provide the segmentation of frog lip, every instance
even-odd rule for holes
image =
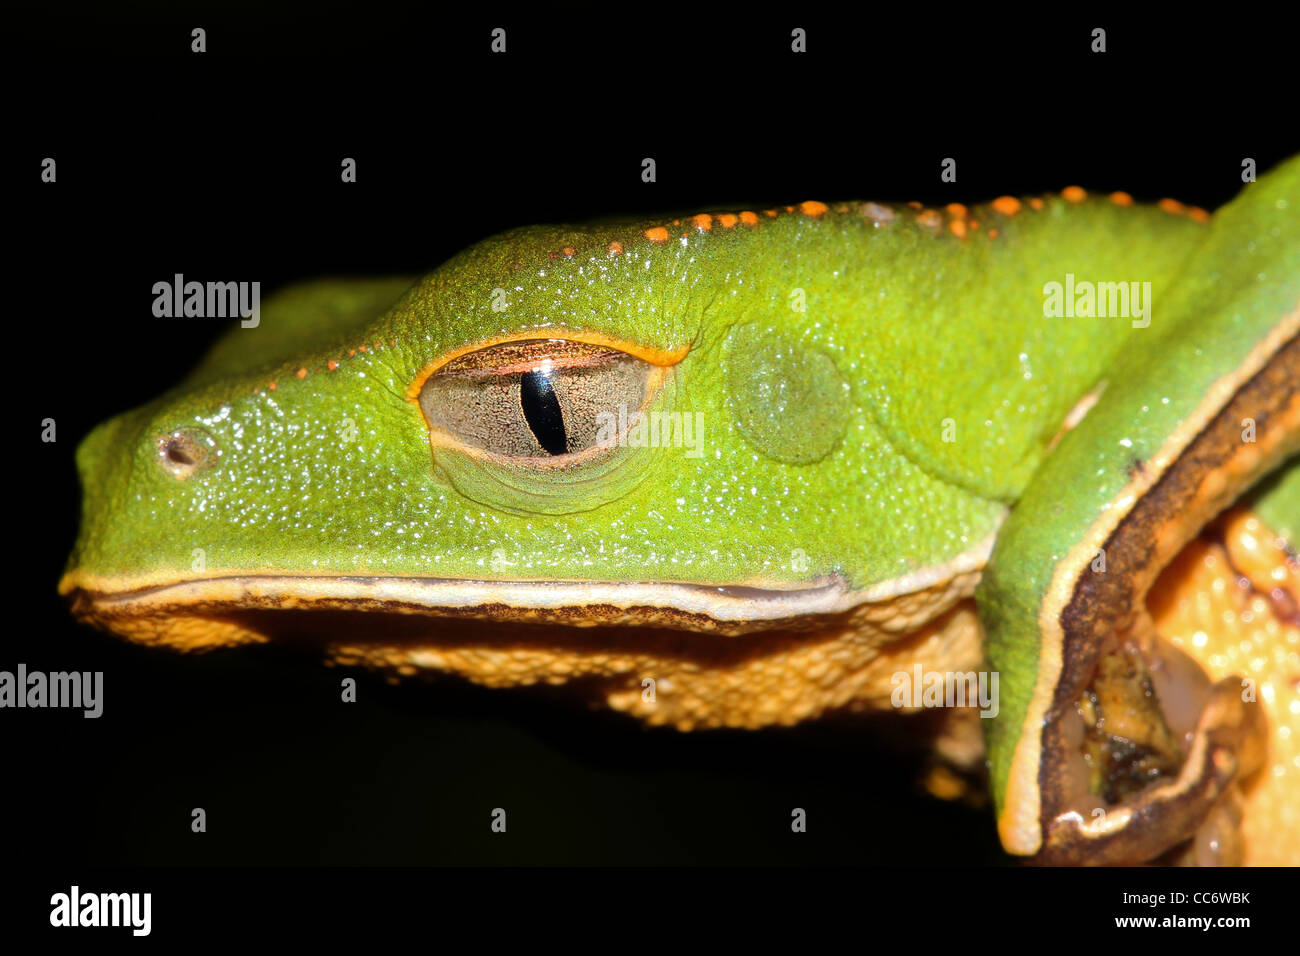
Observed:
[[[409,612],[440,612],[486,617],[512,617],[529,610],[545,615],[572,616],[595,607],[626,611],[645,608],[664,608],[721,621],[776,620],[813,613],[837,613],[862,601],[838,575],[797,587],[783,589],[749,586],[714,586],[684,583],[633,582],[491,581],[386,577],[309,577],[259,576],[210,578],[117,593],[80,592],[73,602],[89,601],[100,614],[158,613],[183,607],[216,611],[222,608],[249,609],[377,609]]]
[[[839,572],[792,585],[766,583],[723,585],[682,582],[504,581],[390,576],[261,574],[214,576],[171,582],[143,582],[133,589],[128,582],[85,579],[76,574],[67,575],[61,587],[79,617],[100,619],[177,614],[196,616],[261,610],[355,610],[503,620],[536,620],[557,623],[625,623],[628,617],[644,611],[661,623],[686,623],[688,619],[727,623],[778,621],[810,615],[838,614],[859,606],[949,585],[966,592],[987,556],[991,540],[945,563],[926,567],[865,588],[856,588]]]

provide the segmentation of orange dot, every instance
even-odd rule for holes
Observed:
[[[562,250],[563,256],[570,257],[574,255],[575,251],[573,247],[566,246]]]
[[[701,232],[711,231],[712,227],[712,217],[707,214],[699,214],[691,218],[693,225]]]
[[[1188,210],[1189,217],[1195,222],[1204,224],[1210,221],[1210,214],[1202,208],[1198,207],[1190,207]]]
[[[907,203],[908,206],[917,210],[921,210],[923,207],[921,203],[917,201],[911,201]]]
[[[759,220],[756,214],[751,211],[745,211],[740,214],[740,218],[741,222],[749,226],[753,226],[757,224]]]
[[[815,201],[806,201],[801,204],[801,211],[806,215],[813,217],[817,217],[823,215],[828,211],[828,207],[823,203]]]
[[[1019,200],[1012,196],[1001,196],[994,200],[991,204],[994,210],[1003,215],[1012,216],[1018,213],[1021,208],[1021,204]]]
[[[1168,213],[1173,214],[1182,214],[1186,212],[1186,207],[1181,203],[1171,198],[1160,199],[1158,204],[1159,208]]]
[[[967,207],[959,203],[950,203],[945,207],[949,214],[955,218],[965,218],[968,212]]]
[[[1086,191],[1077,186],[1070,186],[1063,189],[1061,195],[1067,201],[1073,203],[1078,203],[1083,201],[1086,197]]]
[[[611,255],[618,255],[622,253],[623,247],[619,241],[612,241],[608,247],[608,253]]]
[[[970,229],[974,230],[978,229],[980,224],[978,220],[971,219],[968,224]]]
[[[268,384],[268,390],[273,391],[277,389],[277,383],[273,381]]]
[[[653,242],[665,242],[668,238],[668,230],[664,227],[655,227],[645,231],[645,235],[647,239]]]
[[[918,215],[917,220],[922,226],[928,229],[938,229],[942,224],[942,218],[936,210],[928,209],[922,212]]]
[[[295,373],[297,378],[301,379],[305,378],[308,373],[307,369],[305,368],[299,368]]]
[[[354,348],[349,350],[349,356],[355,356],[356,354],[356,349]]]
[[[1044,205],[1043,200],[1036,198],[1032,198],[1028,201],[1031,208],[1037,211],[1043,209]]]
[[[720,214],[718,217],[718,221],[724,228],[729,229],[734,227],[738,221],[738,217],[732,214]]]
[[[964,220],[952,220],[949,225],[950,230],[959,238],[965,238],[967,234],[967,226]]]
[[[996,239],[999,234],[999,230],[996,228],[990,228],[987,234],[990,239]]]
[[[364,345],[362,345],[358,347],[359,351],[364,353],[368,351],[368,346]]]
[[[774,218],[778,215],[777,211],[773,209],[764,210],[764,214],[769,217]]]
[[[1117,191],[1110,194],[1110,201],[1118,206],[1125,207],[1133,206],[1133,197],[1128,193],[1121,191]]]
[[[339,365],[339,361],[331,359],[328,363],[328,370],[332,371],[337,369]]]
[[[792,213],[795,211],[795,207],[791,205],[791,206],[784,207],[788,213]]]

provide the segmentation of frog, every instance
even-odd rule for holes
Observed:
[[[395,678],[450,674],[489,687],[552,686],[652,725],[689,729],[786,726],[834,713],[924,709],[924,694],[901,695],[907,681],[979,675],[980,701],[949,701],[935,747],[986,780],[1005,851],[1032,863],[1235,862],[1220,852],[1240,816],[1240,788],[1267,760],[1270,727],[1250,679],[1220,673],[1157,631],[1146,601],[1160,574],[1228,508],[1245,506],[1290,576],[1260,585],[1287,639],[1297,629],[1295,551],[1300,493],[1300,156],[1277,165],[1217,211],[1082,189],[973,204],[822,202],[514,229],[473,244],[424,276],[308,280],[270,296],[257,322],[231,327],[186,379],[149,404],[104,421],[78,446],[83,518],[59,586],[77,619],[137,643],[191,653],[275,641],[310,641],[331,664],[372,668]]]

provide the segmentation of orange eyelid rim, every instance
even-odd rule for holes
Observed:
[[[463,355],[491,347],[510,343],[551,339],[564,340],[608,348],[626,353],[655,366],[666,367],[675,365],[685,357],[690,348],[689,344],[670,350],[657,349],[634,344],[595,332],[574,331],[561,334],[548,334],[548,330],[540,329],[528,334],[510,334],[486,339],[453,350],[440,356],[422,369],[405,392],[407,400],[418,406],[420,391],[427,380],[441,368]]]

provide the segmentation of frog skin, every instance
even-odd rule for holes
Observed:
[[[490,686],[558,684],[653,724],[689,728],[789,724],[833,710],[887,710],[900,671],[995,672],[1001,680],[996,717],[985,721],[988,778],[1004,848],[1042,863],[1109,863],[1156,859],[1224,820],[1223,805],[1260,762],[1267,724],[1233,675],[1212,683],[1201,665],[1154,633],[1142,603],[1157,574],[1213,517],[1271,474],[1253,504],[1294,549],[1300,416],[1300,157],[1276,167],[1217,212],[1082,191],[968,207],[816,202],[646,221],[520,228],[475,244],[423,278],[312,282],[273,296],[255,328],[232,328],[187,380],[154,402],[99,425],[77,450],[84,495],[82,526],[60,587],[80,619],[142,643],[193,651],[275,639],[316,640],[331,660],[409,673],[447,671]],[[1045,313],[1059,287],[1134,282],[1131,315],[1098,315]],[[1114,726],[1139,726],[1127,765],[1116,736],[1097,742],[1098,707]],[[1274,595],[1284,627],[1299,626],[1284,587]],[[659,423],[656,441],[630,426]]]

